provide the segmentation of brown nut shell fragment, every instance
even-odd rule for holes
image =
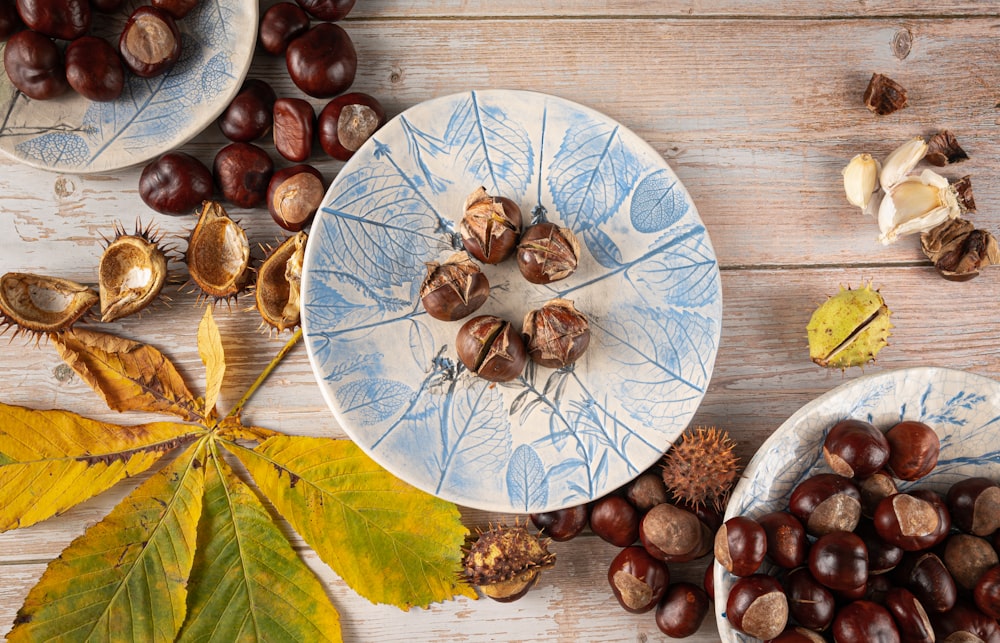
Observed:
[[[977,230],[972,223],[967,220],[959,218],[948,221],[921,235],[921,246],[924,253],[943,277],[953,281],[966,281],[976,277],[981,269],[1000,262],[1000,246],[994,236],[985,230]]]
[[[301,231],[284,241],[268,255],[258,270],[255,291],[256,308],[261,316],[264,324],[280,332],[296,327],[300,322],[300,299],[302,272],[305,246],[307,241],[307,234]]]
[[[109,322],[139,312],[150,304],[159,294],[166,280],[167,272],[167,258],[156,242],[145,233],[132,235],[121,234],[106,247],[99,263],[99,288],[102,322]]]
[[[576,362],[584,353],[589,345],[591,335],[588,318],[576,310],[572,301],[561,299],[554,299],[545,303],[541,308],[528,312],[524,319],[522,330],[526,338],[529,357],[538,364],[552,368],[560,368]]]
[[[934,135],[928,142],[928,148],[925,156],[925,160],[933,165],[941,167],[946,165],[963,161],[969,158],[968,154],[964,151],[958,143],[954,135],[949,130],[944,130]]]
[[[15,334],[24,331],[36,333],[51,333],[65,331],[99,301],[97,293],[85,286],[65,279],[25,273],[9,272],[0,277],[0,315],[7,326],[16,325],[18,329]]]
[[[907,92],[901,85],[887,76],[876,72],[872,76],[863,96],[864,104],[869,110],[878,115],[886,115],[891,114],[907,106]]]
[[[206,295],[219,299],[235,297],[248,285],[251,274],[249,266],[250,248],[245,230],[229,217],[220,203],[208,200],[204,205],[198,223],[190,236],[185,257],[191,279]]]

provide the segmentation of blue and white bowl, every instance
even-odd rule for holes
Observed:
[[[687,192],[659,154],[625,127],[586,107],[548,95],[517,91],[475,91],[436,99],[407,110],[376,133],[343,168],[325,198],[307,246],[303,291],[303,328],[312,365],[326,399],[342,428],[375,460],[408,483],[462,505],[503,512],[539,512],[583,503],[612,491],[649,467],[687,426],[708,387],[718,346],[722,306],[719,271],[709,237]],[[461,245],[456,233],[466,197],[480,186],[518,202],[526,218],[541,217],[574,230],[583,245],[580,267],[570,278],[544,287],[525,282],[513,261],[483,268],[491,283],[491,298],[477,314],[497,314],[520,326],[526,312],[557,296],[571,300],[590,318],[593,339],[587,352],[577,364],[559,370],[530,366],[518,380],[497,386],[465,371],[453,346],[460,323],[430,319],[418,301],[427,261],[443,261]]]
[[[786,509],[791,491],[799,482],[817,473],[831,471],[822,458],[822,446],[828,430],[841,419],[851,418],[866,420],[884,430],[903,420],[921,421],[933,427],[941,440],[941,451],[937,467],[932,473],[919,481],[899,483],[902,490],[915,486],[945,492],[956,481],[973,475],[1000,479],[1000,382],[983,376],[945,368],[921,367],[882,372],[861,377],[844,384],[808,403],[788,419],[767,439],[748,464],[729,501],[725,519],[740,515],[756,518],[766,513]],[[723,641],[746,642],[758,640],[735,631],[725,617],[726,602],[735,578],[716,563],[715,568],[716,617]],[[764,572],[776,571],[765,562]]]

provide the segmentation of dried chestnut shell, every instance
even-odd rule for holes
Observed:
[[[432,317],[445,321],[454,321],[467,316],[479,308],[488,300],[490,289],[488,280],[479,267],[464,252],[454,254],[443,263],[431,262],[426,264],[427,275],[422,283],[420,291],[421,300],[425,309]]]
[[[789,511],[802,521],[808,533],[817,536],[836,531],[852,531],[859,521],[861,512],[860,493],[855,485],[848,479],[838,475],[821,473],[808,478],[800,483],[793,489],[789,502]]]
[[[808,557],[809,561],[808,567],[814,578],[823,585],[831,589],[849,591],[863,586],[868,578],[868,559],[867,550],[861,538],[854,533],[840,531],[823,535],[811,546]]]
[[[275,148],[284,158],[294,162],[303,162],[311,156],[315,127],[315,114],[312,106],[308,101],[298,98],[280,98],[274,103],[273,114],[273,136]]]
[[[575,235],[567,228],[560,227],[552,223],[544,222],[529,227],[523,233],[517,248],[516,258],[521,273],[530,283],[545,284],[564,279],[572,274],[578,266],[580,255],[580,245]]]
[[[227,138],[235,142],[251,142],[263,136],[271,129],[273,122],[273,109],[276,99],[276,94],[269,84],[260,79],[248,79],[244,83],[240,91],[223,112],[218,121],[220,129]]]
[[[76,92],[90,100],[104,102],[115,100],[121,95],[124,87],[124,69],[118,53],[115,48],[102,38],[91,36],[85,36],[70,42],[65,51],[65,71],[67,81]]]
[[[9,272],[0,277],[0,323],[18,326],[18,332],[23,331],[42,334],[60,332],[67,329],[91,309],[99,300],[98,294],[84,285],[60,278],[24,273]]]
[[[864,103],[869,110],[878,115],[887,115],[904,108],[907,106],[907,91],[898,83],[885,75],[875,72],[872,76],[863,96]]]
[[[590,526],[592,531],[604,540],[616,546],[623,547],[631,545],[639,539],[639,528],[640,514],[627,500],[619,496],[610,495],[599,499],[593,503],[590,513]]]
[[[784,586],[787,597],[789,613],[795,621],[808,628],[815,630],[822,630],[828,627],[834,618],[836,605],[833,593],[813,578],[808,569],[804,567],[800,567],[793,570],[785,577]]]
[[[265,11],[261,19],[259,29],[259,41],[263,49],[273,55],[280,55],[284,54],[290,42],[307,31],[310,26],[310,17],[300,6],[291,2],[278,2]]]
[[[864,478],[873,474],[884,466],[889,457],[889,444],[885,435],[869,422],[852,419],[845,419],[834,425],[827,434],[822,449],[823,457],[835,473],[849,478],[854,477]]]
[[[354,6],[356,0],[297,0],[298,4],[311,15],[319,20],[334,21],[338,21],[346,16]]]
[[[883,607],[871,601],[859,600],[848,604],[839,610],[833,622],[832,629],[834,640],[840,643],[899,643],[900,639],[897,627],[890,613]]]
[[[265,201],[270,180],[274,171],[274,165],[266,151],[250,143],[231,143],[219,151],[214,159],[213,170],[215,180],[223,196],[230,202],[240,207],[251,208],[258,206]]]
[[[139,312],[155,300],[161,291],[167,276],[167,257],[149,232],[127,235],[121,230],[117,238],[108,244],[100,259],[98,280],[102,322],[109,322]]]
[[[575,362],[583,355],[589,345],[590,333],[588,318],[574,308],[573,302],[562,299],[554,299],[547,302],[540,308],[527,313],[524,319],[522,329],[525,336],[529,357],[537,364],[552,368],[560,368]]]
[[[890,448],[890,455],[885,469],[898,479],[910,481],[918,480],[931,472],[936,467],[940,450],[940,441],[935,431],[925,423],[914,421],[905,421],[897,424],[888,430],[885,436]]]
[[[726,607],[726,617],[734,628],[750,636],[765,640],[773,639],[784,630],[788,620],[788,603],[784,592],[776,579],[763,573],[737,579],[730,590]]]
[[[146,165],[139,178],[139,194],[145,204],[157,212],[174,215],[194,214],[204,201],[211,199],[213,192],[213,180],[211,172],[201,161],[187,153],[179,152],[168,152]]]
[[[459,231],[464,247],[473,257],[487,264],[496,264],[504,260],[514,252],[521,229],[522,219],[521,209],[510,198],[489,196],[484,187],[480,187],[468,196],[465,204],[464,215],[459,227]]]
[[[23,22],[28,28],[46,36],[66,40],[73,40],[86,34],[90,27],[91,21],[91,12],[88,0],[17,0],[17,10]]]
[[[385,123],[386,117],[385,112],[378,100],[367,94],[352,91],[332,99],[321,111],[318,118],[318,128],[320,145],[327,154],[336,159],[346,161]]]
[[[1000,528],[1000,485],[985,477],[970,477],[955,483],[949,490],[947,496],[947,505],[956,527],[967,533],[980,536],[988,536]]]
[[[763,560],[767,549],[767,539],[764,529],[755,521],[742,515],[728,519],[715,534],[714,543],[714,551],[716,560],[728,571],[736,576],[748,576],[756,572]]]
[[[140,6],[131,15],[123,28],[119,41],[119,49],[123,61],[132,72],[141,77],[152,77],[165,73],[179,59],[181,51],[181,34],[172,16],[163,10],[150,6]]]
[[[217,299],[225,299],[237,296],[249,283],[252,273],[250,269],[250,247],[245,230],[230,218],[219,202],[205,201],[197,224],[189,237],[185,258],[191,279],[205,295]]]
[[[268,255],[257,270],[257,280],[254,294],[257,309],[265,325],[280,332],[297,326],[300,322],[302,267],[307,236],[305,232],[301,231],[284,241]]]
[[[705,591],[691,583],[681,582],[669,585],[667,589],[656,608],[655,621],[660,631],[672,638],[682,638],[693,635],[700,627],[709,609],[709,598]]]
[[[70,87],[66,79],[62,57],[56,44],[50,38],[35,31],[23,30],[11,36],[6,43],[3,56],[5,70],[12,84],[24,95],[35,100],[47,100],[65,93]]]
[[[766,557],[778,565],[787,569],[798,567],[804,563],[808,547],[808,543],[805,529],[800,521],[794,516],[786,512],[771,512],[757,519],[758,524],[763,528],[766,539]]]
[[[300,164],[294,166],[282,168],[274,172],[268,184],[267,203],[269,211],[274,221],[282,228],[295,232],[301,230],[311,222],[325,194],[322,174],[315,168],[309,165]]]
[[[496,316],[484,315],[475,317],[464,324],[457,335],[456,346],[458,356],[468,370],[489,381],[509,381],[519,377],[527,361],[527,352],[519,333],[515,331],[510,323]]]
[[[644,613],[654,608],[666,591],[669,581],[669,573],[666,565],[652,557],[644,548],[637,546],[624,547],[612,561],[608,571],[608,581],[616,598],[624,609],[633,613]]]
[[[588,525],[590,512],[588,506],[584,504],[548,512],[530,514],[530,518],[534,526],[553,541],[563,542],[571,540],[581,533]]]
[[[337,25],[329,23],[319,23],[290,42],[285,53],[287,69],[292,80],[296,86],[308,95],[319,98],[327,98],[341,93],[348,89],[354,81],[357,65],[357,55],[352,41],[347,32]]]

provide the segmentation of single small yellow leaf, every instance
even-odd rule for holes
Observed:
[[[226,362],[220,332],[214,319],[211,306],[207,306],[203,317],[199,325],[197,335],[199,355],[206,368],[206,377],[205,408],[206,414],[211,415],[214,411],[219,398],[226,368]]]
[[[385,471],[349,440],[280,436],[270,438],[253,450],[230,443],[222,443],[242,461],[264,495],[331,568],[358,593],[374,603],[387,603],[406,609],[449,599],[459,595],[475,597],[474,590],[459,580],[462,554],[461,548],[469,531],[462,525],[457,507],[408,485]]]
[[[71,330],[52,336],[52,340],[63,360],[104,399],[109,408],[118,411],[137,410],[166,412],[190,421],[202,420],[202,403],[190,392],[176,368],[164,355],[151,346],[105,333],[76,329]]]
[[[37,410],[0,403],[0,532],[31,525],[56,515],[81,502],[108,489],[123,478],[134,476],[148,468],[163,455],[204,431],[196,426],[170,422],[125,426],[95,421],[67,411],[55,410]]]
[[[214,454],[207,459],[203,511],[198,530],[198,544],[188,588],[188,616],[178,638],[179,642],[285,641],[289,643],[341,641],[339,617],[320,582],[299,557],[254,492],[236,476],[223,459]]]
[[[139,641],[151,643],[173,641],[185,618],[187,593],[186,588],[192,565],[204,490],[204,438],[192,446],[131,493],[103,519],[70,544],[57,559],[51,562],[39,582],[29,593],[17,615],[13,629],[8,634],[8,643],[44,641]]]
[[[266,428],[254,426],[245,426],[241,424],[238,418],[232,417],[227,417],[219,422],[220,429],[218,433],[219,437],[232,440],[244,440],[261,442],[271,437],[283,435],[282,433]]]

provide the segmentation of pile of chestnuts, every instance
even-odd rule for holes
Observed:
[[[984,477],[964,478],[954,483],[944,496],[915,484],[900,490],[899,482],[919,481],[936,467],[941,444],[933,427],[918,421],[902,421],[884,432],[866,421],[846,418],[828,429],[822,453],[832,472],[814,474],[792,489],[786,509],[754,517],[739,516],[728,519],[717,532],[714,545],[715,558],[735,579],[728,596],[724,614],[734,628],[758,639],[785,642],[833,640],[838,643],[881,641],[892,642],[974,641],[1000,643],[1000,484]],[[765,561],[776,571],[764,574]]]
[[[423,306],[430,316],[443,321],[457,321],[475,313],[489,298],[490,282],[478,263],[496,265],[514,256],[522,277],[534,284],[547,284],[566,278],[576,270],[580,256],[580,246],[572,231],[549,222],[538,222],[522,231],[522,215],[519,206],[507,197],[490,195],[482,186],[467,197],[459,231],[465,251],[453,255],[443,262],[430,262],[419,292]],[[518,378],[529,360],[546,367],[560,368],[576,362],[586,351],[590,340],[589,320],[566,299],[553,299],[526,314],[520,331],[509,321],[493,315],[479,315],[465,322],[457,333],[456,348],[459,359],[468,370],[489,381],[504,382]]]

